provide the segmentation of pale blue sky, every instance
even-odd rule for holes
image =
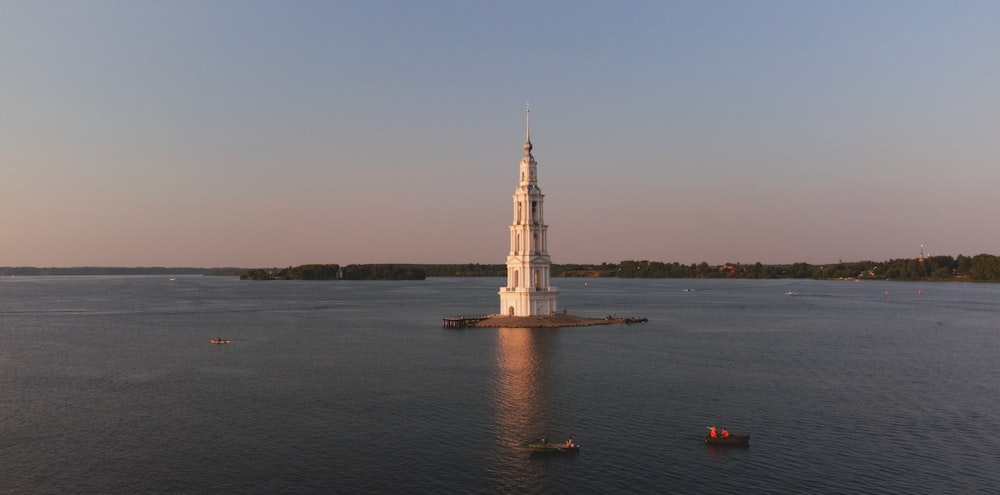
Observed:
[[[544,194],[550,253],[555,263],[595,263],[637,259],[680,262],[811,263],[915,257],[923,243],[931,254],[1000,254],[1000,192],[1000,2],[846,1],[525,2],[79,1],[0,1],[0,266],[284,266],[308,263],[504,263],[524,129],[524,103],[531,100],[534,153]]]

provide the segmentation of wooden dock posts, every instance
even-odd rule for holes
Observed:
[[[490,315],[471,315],[455,316],[443,317],[443,327],[448,328],[465,328],[471,326],[475,323],[489,318]]]

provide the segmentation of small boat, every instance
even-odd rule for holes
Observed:
[[[707,434],[704,438],[704,443],[712,445],[748,445],[750,435],[738,435],[718,436],[714,438]]]
[[[210,340],[211,344],[227,344],[231,343],[231,340],[227,338],[215,338]]]
[[[536,444],[529,444],[528,447],[533,453],[578,453],[580,449],[578,443],[568,447],[565,443],[549,444],[534,443]]]

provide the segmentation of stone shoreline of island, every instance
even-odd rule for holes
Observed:
[[[466,326],[473,328],[549,328],[578,327],[615,324],[623,324],[640,321],[640,319],[632,318],[614,317],[610,316],[601,318],[584,317],[566,314],[557,314],[553,315],[512,316],[496,315],[489,315],[482,319],[470,323]]]

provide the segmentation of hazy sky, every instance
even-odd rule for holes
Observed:
[[[930,254],[1000,254],[1000,1],[655,1],[651,2],[281,1],[0,0],[0,266],[285,266],[309,263],[503,263],[507,253],[514,192],[524,136],[524,105],[531,101],[531,127],[553,263],[594,263],[641,259],[672,262],[814,263],[917,257],[922,243]]]

